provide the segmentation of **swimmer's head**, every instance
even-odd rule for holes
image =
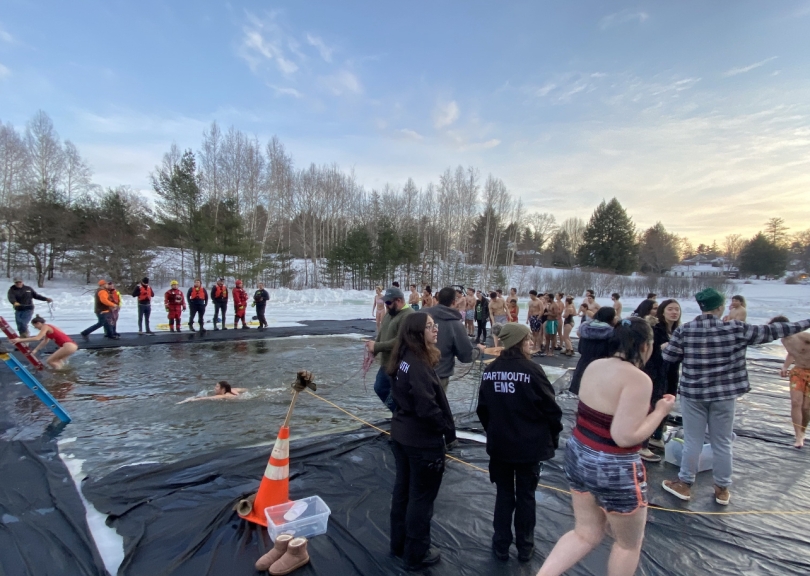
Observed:
[[[220,381],[216,383],[214,388],[216,395],[232,394],[232,388],[230,384],[226,381]]]

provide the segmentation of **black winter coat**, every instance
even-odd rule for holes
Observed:
[[[420,448],[442,448],[456,439],[454,421],[447,399],[435,370],[408,350],[400,362],[398,370],[393,379],[392,394],[397,406],[391,422],[391,437],[402,445]]]
[[[679,369],[678,364],[674,364],[664,361],[662,354],[662,344],[669,342],[670,336],[664,325],[659,322],[653,328],[654,341],[652,354],[644,368],[645,373],[649,375],[653,383],[653,390],[651,400],[652,406],[666,394],[676,394],[679,381]]]
[[[479,393],[477,414],[487,434],[487,452],[492,459],[512,463],[535,463],[553,458],[562,428],[562,412],[555,399],[554,390],[541,366],[526,358],[514,357],[500,357],[491,363],[483,373]]]
[[[46,297],[38,294],[33,288],[25,285],[19,287],[12,285],[7,294],[9,302],[13,305],[16,303],[19,305],[13,307],[15,311],[33,310],[34,308],[33,300],[47,301]]]

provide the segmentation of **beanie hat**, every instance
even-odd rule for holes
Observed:
[[[144,277],[143,279],[142,277],[142,283],[145,284],[149,284],[149,279],[148,277]]]
[[[709,287],[696,294],[695,298],[701,310],[705,312],[715,310],[723,306],[725,300],[725,296],[713,288]]]
[[[236,280],[235,283],[236,286],[240,286],[242,285],[242,281],[240,280]]]
[[[107,280],[101,279],[103,280],[99,280],[98,283],[99,286],[104,286],[108,283]]]
[[[520,343],[530,334],[530,330],[527,325],[511,322],[504,325],[501,329],[498,338],[504,349],[510,348]]]

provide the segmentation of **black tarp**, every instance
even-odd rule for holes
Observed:
[[[171,464],[129,467],[83,485],[83,493],[100,511],[110,514],[110,523],[125,537],[126,557],[120,573],[126,576],[251,574],[253,562],[271,545],[266,533],[240,520],[230,508],[239,497],[256,489],[270,451],[269,447],[227,450]],[[402,572],[400,563],[388,554],[388,514],[395,467],[386,436],[374,432],[341,434],[291,443],[291,498],[320,495],[332,510],[327,534],[313,538],[310,543],[311,564],[296,574],[307,575],[395,574]],[[810,533],[807,516],[735,515],[722,516],[686,515],[650,508],[639,575],[748,574],[806,575],[810,570]],[[538,498],[535,560],[520,565],[514,557],[505,565],[490,556],[490,543],[494,490],[486,474],[450,461],[436,504],[432,536],[443,555],[443,562],[429,570],[433,575],[534,574],[557,539],[574,524],[568,495],[540,487]],[[722,508],[713,502],[710,473],[700,474],[695,499],[687,509],[706,512],[741,511],[756,509],[808,510],[810,502],[804,455],[773,442],[741,437],[735,447],[737,473],[732,508]],[[668,465],[648,466],[652,505],[686,509],[659,489],[661,479],[673,477],[677,469]],[[609,539],[568,574],[604,575],[610,543]],[[483,444],[464,439],[453,455],[485,469],[488,461]],[[561,466],[562,450],[546,465],[540,483],[566,489]],[[568,401],[566,430],[570,430],[571,405]],[[782,467],[774,470],[781,457]]]
[[[36,440],[20,441],[0,441],[0,544],[0,575],[17,576],[100,576],[108,574],[100,557],[86,523],[85,509],[70,474],[59,456],[55,442],[45,437]]]

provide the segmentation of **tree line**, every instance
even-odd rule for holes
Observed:
[[[34,271],[39,287],[59,273],[78,275],[90,282],[100,275],[128,285],[150,272],[161,249],[171,248],[180,253],[179,268],[171,272],[184,282],[194,276],[207,281],[222,276],[264,281],[270,287],[348,287],[363,289],[397,280],[407,284],[505,286],[514,265],[576,267],[617,274],[639,271],[660,276],[683,258],[696,254],[722,255],[749,274],[781,275],[791,259],[799,259],[806,270],[810,253],[810,230],[790,237],[781,219],[770,220],[764,231],[746,242],[738,235],[727,236],[723,246],[693,246],[658,223],[640,232],[616,198],[600,203],[588,222],[575,217],[558,222],[553,214],[528,212],[500,179],[490,174],[484,179],[475,167],[450,168],[422,188],[409,178],[401,188],[389,185],[369,190],[358,184],[355,174],[334,164],[299,166],[276,136],[264,144],[233,127],[224,132],[215,121],[204,133],[197,150],[172,145],[150,175],[153,203],[126,185],[103,189],[92,182],[92,170],[71,141],[62,141],[48,115],[40,110],[20,132],[9,124],[0,124],[0,257],[6,277],[23,270]]]

